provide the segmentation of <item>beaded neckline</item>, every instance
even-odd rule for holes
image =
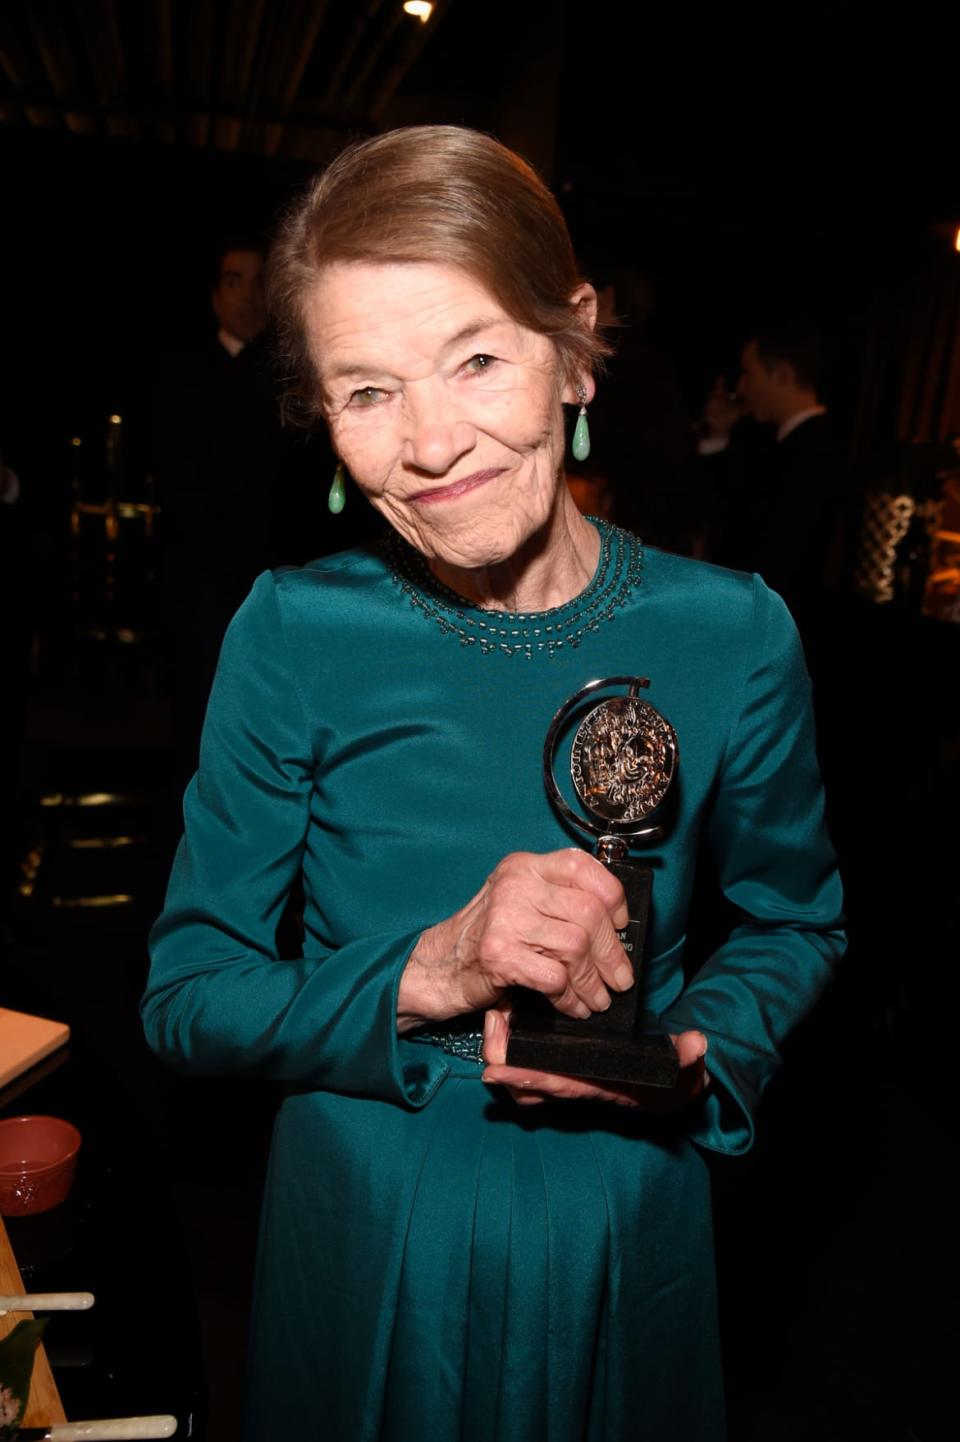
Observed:
[[[563,649],[578,647],[587,634],[598,631],[603,622],[612,620],[641,582],[643,551],[639,538],[598,518],[588,517],[600,534],[600,555],[594,576],[584,591],[560,607],[538,612],[516,613],[485,610],[456,595],[432,574],[425,558],[393,532],[385,539],[386,557],[394,581],[406,595],[412,607],[446,633],[457,637],[463,647],[476,646],[482,654],[521,655],[531,660],[538,653],[551,657]]]

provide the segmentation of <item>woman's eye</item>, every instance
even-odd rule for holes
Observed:
[[[361,407],[366,407],[377,404],[386,397],[386,392],[371,386],[358,389],[351,394],[349,403],[354,406]]]
[[[479,373],[488,370],[495,364],[496,358],[486,354],[478,354],[470,358],[466,364],[465,369],[474,373]]]

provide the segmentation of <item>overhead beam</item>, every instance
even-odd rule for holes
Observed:
[[[386,72],[379,85],[367,110],[368,119],[376,125],[397,89],[411,69],[428,42],[434,35],[448,8],[449,0],[436,0],[433,13],[427,23],[412,22],[399,55]]]
[[[264,115],[287,116],[295,105],[303,78],[317,43],[328,7],[327,0],[295,0],[284,11],[285,25],[274,29],[267,44],[262,47],[255,79],[250,92],[247,109],[249,121],[247,135],[250,147],[266,154],[276,154],[280,146],[283,132],[282,124],[263,122]]]
[[[408,20],[398,3],[381,20],[375,37],[368,42],[364,53],[344,93],[339,99],[340,103],[347,108],[355,107],[365,84],[379,62],[383,53],[403,20]]]
[[[58,104],[52,104],[48,84],[33,49],[18,26],[12,7],[0,7],[0,67],[13,93],[4,103],[4,120],[16,124],[23,118],[36,128],[57,129],[65,116],[64,108]]]
[[[245,122],[245,117],[223,112],[204,112],[200,117],[187,110],[161,104],[153,106],[150,102],[108,112],[105,118],[112,118],[152,134],[162,135],[165,129],[173,139],[173,124],[175,120],[185,121],[190,125],[201,119],[205,127],[222,119],[231,124]],[[342,148],[346,135],[356,133],[356,123],[337,115],[318,117],[315,123],[301,117],[288,121],[295,138],[290,145],[285,144],[281,153],[291,156],[302,154],[309,158],[319,147],[326,156],[332,148]],[[1,101],[7,108],[7,119],[16,124],[19,110],[35,110],[41,103],[49,115],[49,124],[56,126],[64,114],[64,106],[57,102],[51,104],[46,96],[27,91]],[[285,122],[281,118],[268,115],[263,123],[285,129]],[[211,143],[205,128],[199,146],[204,147]],[[66,104],[75,110],[78,102],[75,97],[68,97]]]
[[[322,100],[323,109],[332,109],[339,103],[342,83],[359,45],[368,27],[372,24],[383,0],[369,0],[365,10],[357,16],[346,43],[343,47],[337,63],[332,73]]]
[[[215,127],[215,143],[218,149],[236,149],[239,141],[242,122],[232,118],[232,114],[242,112],[247,101],[254,62],[261,36],[265,0],[231,0],[223,40],[218,110],[223,109],[227,114],[218,114]],[[286,7],[277,7],[273,15],[284,14]]]
[[[93,73],[98,103],[105,115],[108,132],[116,136],[127,136],[133,133],[133,127],[124,105],[126,89],[126,68],[115,0],[81,0],[81,12],[85,18],[82,28]]]
[[[210,114],[212,107],[212,75],[216,13],[215,0],[196,0],[188,6],[187,39],[187,69],[188,91],[185,120],[186,138],[196,146],[206,146],[210,137]]]
[[[176,97],[176,73],[170,0],[150,0],[152,23],[148,32],[148,41],[153,61],[152,92],[157,101],[162,101],[174,106]],[[171,120],[158,121],[157,134],[162,141],[174,141],[177,129]]]
[[[77,132],[96,128],[82,112],[62,105],[64,97],[77,94],[81,88],[70,37],[65,34],[63,16],[48,0],[37,0],[25,10],[33,45],[50,89],[61,104],[58,109],[68,128]]]

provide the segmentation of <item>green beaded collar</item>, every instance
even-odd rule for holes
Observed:
[[[424,557],[393,532],[385,540],[385,557],[394,581],[406,595],[411,605],[445,633],[456,636],[462,646],[476,646],[482,654],[521,655],[529,659],[540,653],[551,657],[563,648],[576,648],[588,633],[598,631],[602,622],[612,621],[640,583],[643,557],[642,542],[630,533],[597,518],[588,518],[600,533],[601,547],[596,572],[586,589],[563,606],[539,612],[513,613],[481,609],[455,594],[434,577]]]

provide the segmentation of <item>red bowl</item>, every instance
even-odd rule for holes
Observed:
[[[71,1189],[82,1138],[78,1130],[68,1122],[52,1116],[22,1116],[0,1121],[0,1216],[19,1216],[46,1211],[63,1202]]]

